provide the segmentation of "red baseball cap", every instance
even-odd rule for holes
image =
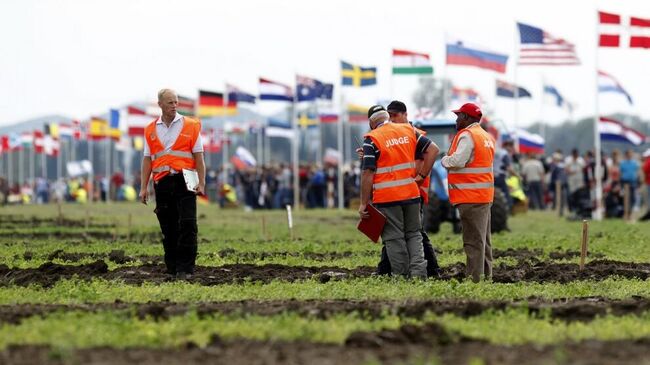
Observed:
[[[460,113],[464,113],[472,117],[481,119],[480,118],[482,117],[482,112],[480,108],[480,107],[473,103],[466,103],[456,110],[451,110],[456,114]]]

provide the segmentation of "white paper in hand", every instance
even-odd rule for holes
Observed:
[[[198,187],[199,183],[198,173],[194,170],[184,169],[182,169],[182,171],[187,190],[189,191],[196,192]]]

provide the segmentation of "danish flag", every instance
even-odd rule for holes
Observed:
[[[650,48],[650,19],[646,19],[635,17],[629,17],[629,26],[623,23],[622,17],[617,14],[603,12],[599,12],[599,22],[600,26],[599,43],[599,47],[613,47],[615,48],[624,46],[625,44],[621,42],[621,38],[629,36],[629,42],[627,42],[630,48]]]

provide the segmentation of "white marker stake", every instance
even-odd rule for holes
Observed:
[[[288,226],[291,240],[293,241],[294,238],[293,229],[292,209],[290,205],[286,205],[288,222]]]
[[[588,222],[587,220],[583,220],[582,238],[581,245],[580,267],[580,271],[584,270],[585,264],[585,260],[587,255],[588,249]]]

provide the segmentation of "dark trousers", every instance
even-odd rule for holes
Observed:
[[[422,223],[421,225],[422,242],[424,254],[424,258],[426,262],[427,277],[436,277],[439,273],[440,269],[434,249]],[[377,273],[380,275],[387,275],[391,274],[392,268],[387,253],[385,245],[382,246],[380,261],[377,267]],[[421,203],[420,210],[421,221],[423,222],[423,206]]]
[[[541,210],[545,209],[542,184],[540,181],[534,181],[529,183],[528,184],[528,189],[527,194],[530,202],[529,207],[536,210]]]
[[[173,274],[178,272],[193,273],[197,254],[197,229],[196,194],[187,190],[182,174],[167,175],[154,185],[156,200],[155,212],[159,222],[163,236],[164,258],[168,273]]]

